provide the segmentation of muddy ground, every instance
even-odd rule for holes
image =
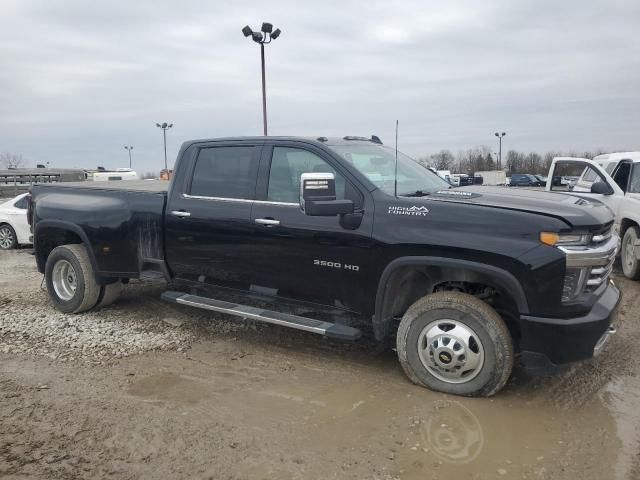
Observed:
[[[273,326],[239,323],[229,318],[162,303],[157,298],[163,286],[132,282],[119,303],[98,312],[75,316],[53,314],[28,249],[0,253],[0,478],[24,479],[153,478],[170,479],[453,479],[536,478],[547,479],[640,479],[640,284],[615,277],[624,294],[616,334],[600,357],[548,377],[530,375],[517,367],[507,387],[492,399],[469,399],[434,393],[408,383],[392,351],[378,352],[365,341],[352,345],[335,343],[320,337]],[[127,344],[122,349],[114,348],[113,342]]]

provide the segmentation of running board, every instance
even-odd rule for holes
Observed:
[[[361,335],[361,330],[344,325],[322,321],[310,318],[253,307],[180,292],[172,291],[162,293],[161,298],[166,301],[241,317],[310,332],[341,340],[357,340]]]

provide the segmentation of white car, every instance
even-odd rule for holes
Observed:
[[[632,279],[640,280],[640,152],[626,152],[622,159],[617,159],[614,168],[610,168],[611,162],[604,162],[597,157],[592,160],[580,158],[555,158],[551,165],[549,175],[552,179],[557,168],[570,168],[581,170],[581,174],[570,193],[583,198],[594,198],[607,205],[615,215],[615,227],[622,239],[621,252],[621,261],[624,275]],[[548,182],[546,189],[557,191],[559,187]],[[607,172],[607,168],[611,171],[611,175]]]
[[[31,244],[31,233],[27,218],[27,193],[18,196],[10,200],[0,204],[0,249],[6,250],[14,248],[21,244]]]

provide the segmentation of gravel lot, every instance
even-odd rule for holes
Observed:
[[[531,376],[518,367],[506,389],[493,399],[464,399],[434,393],[412,385],[404,377],[392,352],[378,352],[365,341],[349,345],[278,327],[243,322],[159,301],[163,285],[132,281],[119,302],[100,311],[78,315],[63,315],[51,308],[29,249],[0,253],[0,478],[82,479],[88,478],[335,479],[453,478],[640,479],[640,379],[640,284],[617,278],[625,296],[618,321],[619,331],[599,358],[569,368],[551,377]]]

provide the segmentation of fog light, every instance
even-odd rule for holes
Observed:
[[[561,298],[562,302],[568,302],[573,300],[582,293],[586,278],[587,268],[576,268],[574,269],[567,269],[564,279],[562,294]]]

